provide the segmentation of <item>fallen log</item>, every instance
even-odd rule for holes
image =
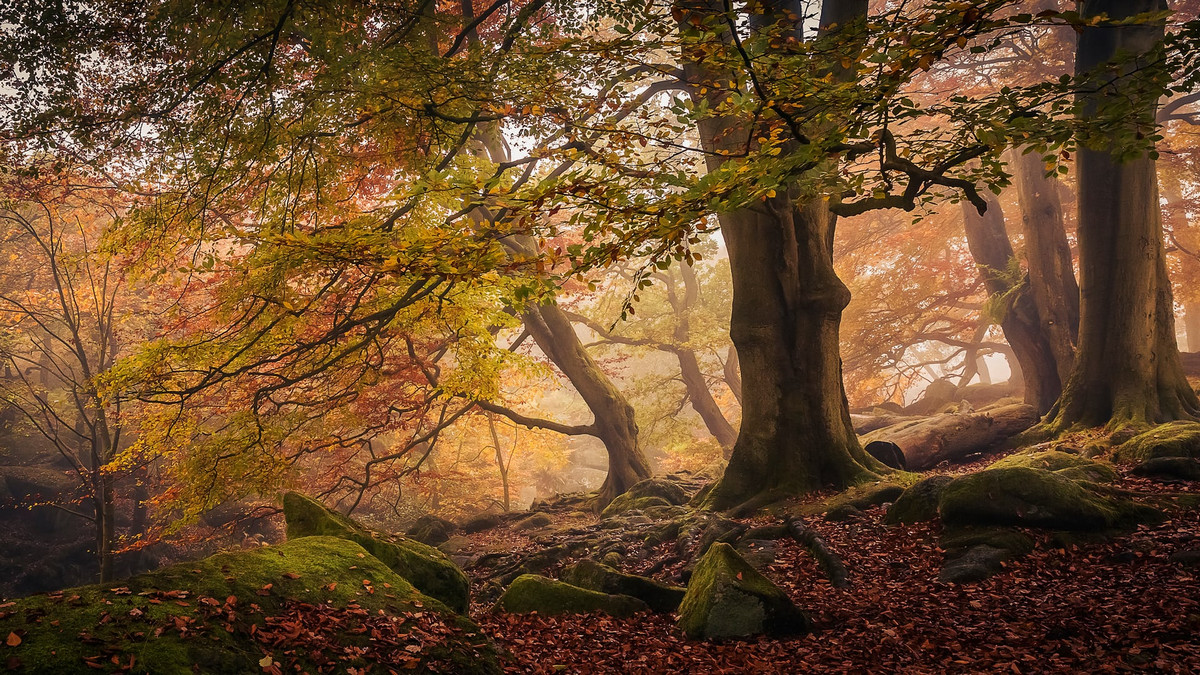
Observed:
[[[970,455],[994,448],[1013,436],[1033,426],[1039,418],[1034,407],[1022,404],[1009,404],[967,413],[947,413],[905,422],[873,431],[862,438],[864,444],[875,440],[896,443],[903,453],[909,470],[921,470],[931,468],[944,461],[961,460]]]

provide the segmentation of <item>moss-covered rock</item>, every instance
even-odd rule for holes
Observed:
[[[1137,475],[1150,477],[1193,481],[1200,480],[1200,460],[1189,457],[1154,457],[1143,462],[1134,467],[1132,472]]]
[[[613,595],[624,595],[637,598],[645,602],[652,611],[663,613],[674,612],[679,606],[685,594],[685,588],[666,585],[649,578],[625,573],[607,565],[585,559],[565,568],[560,576],[561,580],[579,587]]]
[[[602,518],[610,518],[634,511],[645,511],[653,507],[668,507],[673,505],[664,498],[654,496],[634,497],[627,493],[617,497],[604,509],[601,515]]]
[[[446,519],[431,514],[427,514],[419,518],[407,532],[409,537],[419,542],[432,546],[436,546],[448,540],[458,529],[456,524]]]
[[[499,514],[491,513],[484,513],[472,517],[463,522],[460,527],[464,533],[471,534],[482,531],[495,528],[502,524],[504,520]]]
[[[492,610],[518,614],[535,612],[547,616],[601,612],[621,619],[649,609],[646,603],[636,598],[624,595],[614,595],[578,587],[568,583],[533,574],[525,574],[516,578],[496,603]]]
[[[994,575],[1003,569],[1004,564],[1014,557],[1011,551],[982,544],[970,548],[958,554],[948,557],[939,575],[938,579],[944,583],[953,583],[960,584],[981,581]]]
[[[966,528],[949,528],[942,533],[940,546],[950,554],[956,554],[981,545],[1009,551],[1015,556],[1025,556],[1033,550],[1034,542],[1029,536],[1015,529],[990,527],[970,527]]]
[[[1119,462],[1138,463],[1157,457],[1190,457],[1200,459],[1200,423],[1192,422],[1173,422],[1155,427],[1130,439],[1119,445],[1114,453],[1114,460]]]
[[[1101,530],[1151,521],[1162,516],[1157,510],[1128,501],[1099,494],[1080,483],[1043,470],[1020,467],[1010,467],[986,470],[958,478],[945,487],[940,499],[939,512],[946,525],[1018,525],[1065,530]]]
[[[465,614],[469,606],[469,582],[466,576],[445,554],[433,547],[402,537],[375,532],[307,497],[291,491],[285,495],[283,501],[288,539],[315,536],[329,536],[340,537],[357,543],[422,592],[441,601],[454,611]]]
[[[54,674],[118,669],[111,659],[140,673],[262,673],[259,661],[268,655],[314,673],[324,658],[340,658],[340,654],[298,652],[290,657],[256,639],[255,634],[276,625],[266,620],[303,607],[346,609],[347,623],[328,622],[304,627],[318,634],[315,641],[347,647],[368,647],[369,639],[358,629],[364,617],[436,612],[449,629],[439,641],[417,652],[426,669],[467,673],[499,673],[496,655],[469,620],[454,616],[442,602],[426,596],[360,546],[342,538],[314,536],[289,541],[281,545],[215,555],[207,559],[175,565],[118,582],[75,588],[52,594],[22,598],[0,610],[0,634],[16,633],[21,644],[4,649],[9,668],[18,672]],[[362,659],[338,665],[364,667]]]
[[[954,480],[952,477],[939,475],[926,478],[905,490],[895,501],[885,514],[882,521],[886,524],[910,524],[935,519],[938,514],[938,505],[942,491]]]
[[[1058,450],[1047,450],[1034,453],[1017,453],[998,460],[989,467],[993,469],[1019,467],[1049,471],[1065,478],[1093,482],[1111,482],[1116,480],[1117,474],[1113,467],[1098,461]]]
[[[519,531],[525,531],[550,526],[553,522],[552,518],[544,513],[538,512],[530,515],[518,521],[513,525],[513,529]]]
[[[718,542],[711,547],[695,566],[679,611],[679,625],[688,637],[698,639],[741,637],[766,633],[776,635],[796,633],[807,630],[812,626],[809,618],[795,606],[784,592],[750,565],[728,544]]]
[[[862,510],[850,503],[841,503],[830,508],[824,515],[824,519],[831,522],[842,522],[861,519],[865,516]]]

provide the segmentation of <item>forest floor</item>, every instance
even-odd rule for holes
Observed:
[[[774,562],[761,569],[814,618],[815,631],[792,638],[759,638],[713,642],[685,640],[672,615],[642,614],[626,620],[596,614],[558,617],[493,614],[488,604],[475,604],[471,615],[506,653],[505,669],[514,673],[756,673],[839,672],[1118,672],[1131,670],[1200,673],[1200,569],[1169,560],[1172,553],[1200,547],[1200,511],[1174,510],[1160,525],[1146,526],[1106,542],[1077,545],[1064,544],[1045,531],[1026,531],[1038,544],[1034,552],[1008,564],[1003,572],[980,583],[950,584],[936,580],[943,561],[937,522],[887,527],[880,521],[885,509],[874,506],[859,520],[832,523],[816,515],[805,520],[847,564],[851,582],[848,588],[833,588],[808,552],[792,540],[778,541]],[[478,546],[536,548],[533,539],[504,527],[470,535]],[[1143,492],[1200,491],[1200,486],[1174,484],[1168,486],[1123,474],[1116,487]],[[678,584],[678,566],[667,566],[652,576]],[[655,566],[653,555],[627,571],[639,573]],[[661,556],[669,555],[669,545],[662,545]],[[959,466],[956,474],[976,467]]]

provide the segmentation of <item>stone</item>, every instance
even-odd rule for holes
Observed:
[[[623,595],[613,595],[578,587],[568,583],[533,574],[524,574],[515,579],[493,607],[493,611],[517,614],[536,613],[547,616],[601,612],[619,618],[626,618],[636,613],[650,609],[646,603],[636,598]]]
[[[463,532],[467,534],[471,534],[483,531],[497,527],[503,523],[503,519],[499,514],[489,513],[484,513],[473,517],[463,522],[460,527]]]
[[[579,587],[613,595],[625,595],[637,598],[645,602],[652,611],[660,613],[674,612],[679,606],[685,594],[685,589],[660,583],[650,578],[624,573],[608,565],[585,559],[565,568],[560,576],[561,580]]]
[[[824,515],[825,521],[836,522],[842,522],[861,519],[866,515],[857,507],[848,503],[843,503],[830,508]]]
[[[1119,462],[1136,463],[1159,457],[1188,457],[1200,459],[1200,423],[1179,421],[1160,425],[1133,437],[1119,445],[1114,453],[1114,460]]]
[[[554,521],[547,514],[540,512],[536,512],[518,521],[513,525],[513,529],[517,531],[524,531],[536,529],[551,525]]]
[[[1153,457],[1142,462],[1133,468],[1132,473],[1141,476],[1192,481],[1200,480],[1200,461],[1189,457]]]
[[[1003,564],[1014,557],[1011,551],[981,544],[970,548],[955,556],[948,558],[938,577],[939,581],[958,584],[981,581],[994,575],[1003,568]]]
[[[689,580],[686,593],[679,609],[679,626],[690,639],[716,639],[752,636],[761,634],[776,635],[794,634],[811,629],[811,620],[797,608],[783,591],[751,566],[728,544],[719,542],[712,545],[696,565]]]
[[[935,519],[938,514],[938,505],[942,492],[954,479],[949,476],[936,475],[923,479],[905,490],[888,509],[883,518],[884,524],[911,524]]]
[[[1044,470],[1019,467],[989,469],[957,478],[944,488],[939,503],[939,514],[946,525],[1016,525],[1062,530],[1083,530],[1092,531],[1131,526],[1138,523],[1160,521],[1163,515],[1155,509],[1126,500],[1108,497],[1092,491],[1080,483]]]
[[[456,524],[450,521],[431,514],[428,514],[420,517],[412,527],[407,531],[407,535],[415,540],[432,546],[436,546],[448,540],[458,529]]]
[[[988,468],[993,469],[1019,467],[1046,470],[1068,479],[1108,483],[1116,480],[1117,474],[1113,466],[1078,455],[1056,450],[1048,450],[1040,452],[1012,454],[995,462]]]
[[[329,536],[340,537],[357,543],[422,592],[443,602],[452,610],[459,613],[466,613],[469,607],[469,581],[463,572],[444,554],[435,548],[407,538],[375,532],[366,528],[349,518],[299,493],[288,492],[283,500],[287,536],[288,540],[312,536]]]

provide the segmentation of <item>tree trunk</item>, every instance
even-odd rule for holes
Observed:
[[[731,344],[728,349],[726,359],[723,368],[724,379],[731,392],[740,405],[742,401],[742,383],[740,371],[740,365],[735,345]]]
[[[1042,330],[1048,341],[1055,360],[1060,383],[1067,382],[1074,366],[1079,324],[1079,287],[1075,276],[1071,249],[1066,234],[1058,181],[1047,177],[1039,153],[1032,152],[1014,157],[1013,163],[1018,198],[1021,210],[1030,288]]]
[[[570,320],[552,300],[527,310],[524,316],[524,324],[540,348],[565,375],[588,406],[594,416],[595,435],[605,444],[608,456],[608,474],[600,490],[599,501],[602,506],[627,490],[634,484],[652,476],[649,464],[638,443],[638,430],[633,407],[590,356],[579,339]]]
[[[1038,422],[1038,414],[1033,407],[1025,404],[1011,404],[973,413],[948,413],[899,422],[895,425],[879,428],[865,435],[864,440],[892,442],[899,446],[909,470],[923,470],[931,468],[944,461],[960,461],[974,454],[993,448]]]
[[[1059,432],[1078,427],[1136,427],[1178,419],[1193,419],[1200,408],[1200,403],[1184,377],[1175,335],[1172,292],[1167,274],[1155,162],[1147,152],[1121,163],[1110,149],[1080,149],[1078,155],[1081,320],[1077,363],[1049,426]],[[1146,25],[1088,25],[1080,32],[1076,62],[1077,72],[1086,73],[1121,53],[1148,54],[1165,33],[1162,22]],[[1087,0],[1081,4],[1085,19],[1106,13],[1112,20],[1168,9],[1165,0]],[[1103,99],[1113,96],[1110,86],[1079,95],[1082,116],[1093,116]],[[1131,129],[1148,133],[1154,128],[1154,103],[1128,116]],[[1127,78],[1137,77],[1131,64],[1123,67]]]
[[[679,265],[683,282],[684,294],[682,298],[678,297],[673,286],[668,289],[668,298],[672,305],[676,318],[673,339],[674,351],[680,366],[681,378],[684,383],[692,408],[699,414],[709,431],[720,446],[724,457],[728,458],[736,441],[737,433],[713,398],[694,350],[685,347],[691,340],[690,312],[699,300],[699,284],[693,269],[686,262]]]
[[[1192,302],[1188,302],[1184,304],[1184,322],[1188,351],[1193,352],[1200,352],[1200,303]]]
[[[843,384],[839,345],[840,318],[851,294],[833,270],[832,253],[835,219],[824,199],[800,205],[798,190],[789,189],[754,206],[718,215],[729,254],[733,286],[731,336],[736,347],[744,385],[740,431],[726,471],[707,499],[707,505],[720,510],[829,487],[845,487],[867,478],[883,467],[864,452],[853,430]],[[748,120],[717,116],[699,121],[699,134],[711,171],[725,162],[721,154],[735,154],[746,142]],[[866,16],[866,0],[825,3],[822,26],[852,24]],[[685,54],[684,67],[686,80],[694,85],[730,77]],[[719,14],[724,4],[713,0],[681,2],[684,13]],[[780,17],[790,11],[802,17],[790,1],[762,2],[765,16]],[[706,97],[712,110],[718,107],[722,96],[715,88],[700,96],[697,86],[692,95],[698,104]]]
[[[999,323],[1020,367],[1024,380],[1025,402],[1041,413],[1048,411],[1061,392],[1061,384],[1052,348],[1040,324],[1037,309],[1028,285],[1028,279],[1023,276],[1014,278],[1013,270],[1014,253],[1005,228],[1005,217],[1000,204],[994,197],[989,197],[987,212],[980,215],[972,205],[963,203],[964,225],[969,248],[990,296],[1003,299],[999,319]]]

